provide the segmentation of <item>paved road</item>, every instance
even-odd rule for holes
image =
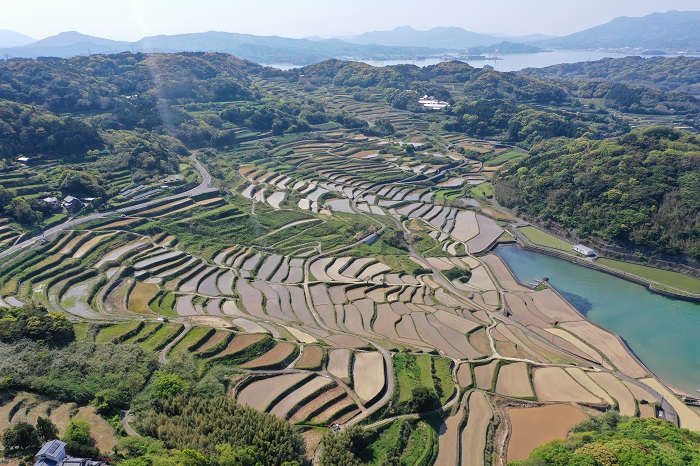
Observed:
[[[163,198],[153,200],[111,211],[104,211],[69,220],[46,230],[40,235],[38,235],[16,244],[4,251],[0,253],[0,259],[8,256],[22,249],[32,246],[45,237],[50,237],[63,230],[76,227],[78,225],[109,216],[115,214],[120,214],[135,211],[160,202],[179,199],[185,197],[216,191],[216,188],[211,187],[212,179],[210,175],[193,154],[191,157],[202,178],[202,182],[196,187],[188,191]]]

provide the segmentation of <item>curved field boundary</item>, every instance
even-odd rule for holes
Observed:
[[[349,349],[343,348],[332,350],[329,354],[327,368],[328,372],[342,380],[350,382],[350,359],[352,355],[352,351]]]
[[[336,382],[331,379],[327,379],[323,377],[315,377],[273,405],[269,412],[274,415],[286,419],[305,404],[311,402],[320,394],[326,391],[332,386],[336,385]]]
[[[460,426],[464,423],[465,409],[465,402],[468,396],[465,396],[463,401],[456,413],[445,420],[439,428],[438,451],[437,459],[435,464],[449,466],[460,464]],[[472,463],[463,463],[466,465],[472,466]]]
[[[295,359],[299,351],[297,346],[288,342],[279,342],[276,346],[266,353],[256,358],[241,365],[241,367],[249,369],[277,369],[285,367],[292,361]]]
[[[530,398],[534,397],[534,392],[531,384],[528,366],[526,362],[518,362],[507,364],[500,367],[497,378],[496,388],[496,392],[502,395],[511,397]]]
[[[322,368],[325,357],[324,349],[318,345],[305,345],[303,348],[303,356],[296,362],[294,367],[300,369],[315,370],[319,370]]]
[[[487,432],[493,415],[492,409],[487,397],[482,391],[473,391],[469,397],[469,412],[467,422],[461,434],[460,456],[462,465],[477,466],[484,465],[486,441]]]
[[[489,363],[480,365],[475,365],[473,369],[474,377],[476,382],[476,386],[481,389],[488,390],[492,390],[494,385],[495,373],[497,367],[499,363],[499,360],[494,360]]]
[[[193,328],[175,345],[171,348],[168,354],[171,355],[186,351],[191,353],[196,351],[206,343],[216,332],[215,328],[207,327],[200,327],[198,326]]]
[[[301,373],[286,374],[254,381],[238,392],[237,399],[240,404],[249,406],[260,411],[265,411],[272,405],[292,392],[297,388],[315,376],[313,374]]]
[[[559,367],[545,367],[534,370],[533,383],[537,397],[541,401],[576,402],[592,404],[600,404],[602,400],[592,394],[577,382],[563,369]]]
[[[566,368],[566,371],[580,384],[589,391],[607,402],[611,407],[615,406],[616,402],[614,398],[605,390],[589,377],[588,373],[579,368]]]
[[[195,353],[198,357],[205,358],[213,356],[223,350],[236,335],[235,333],[222,330],[217,330],[205,340],[200,345],[195,351]]]
[[[617,401],[618,407],[621,415],[626,416],[636,416],[637,412],[637,405],[635,399],[632,394],[613,374],[602,372],[600,373],[590,373],[589,376],[595,382]]]
[[[354,384],[354,389],[359,398],[368,406],[372,404],[379,399],[386,388],[386,370],[382,354],[378,352],[357,352],[355,356],[352,372]]]
[[[347,394],[344,388],[340,386],[336,386],[323,392],[313,399],[310,400],[290,415],[289,421],[292,423],[301,423],[306,422],[324,412],[330,407],[339,403],[342,400],[352,399]]]
[[[511,431],[507,447],[507,462],[527,459],[533,450],[543,444],[556,439],[565,439],[569,430],[576,424],[584,420],[588,417],[579,409],[569,405],[562,404],[523,408],[507,408],[507,415],[510,420]]]

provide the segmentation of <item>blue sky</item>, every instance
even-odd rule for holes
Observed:
[[[429,0],[133,0],[4,0],[0,13],[0,29],[10,29],[39,39],[68,30],[120,40],[136,40],[149,35],[201,32],[210,30],[291,37],[304,37],[319,35],[324,37],[353,35],[368,31],[392,29],[397,26],[409,25],[422,30],[437,26],[457,26],[478,32],[496,32],[514,35],[538,33],[564,35],[606,22],[618,16],[641,16],[657,11],[680,10],[700,10],[700,0]]]

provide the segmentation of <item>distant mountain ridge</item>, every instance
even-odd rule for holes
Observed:
[[[700,11],[671,11],[664,13],[655,13],[641,17],[618,17],[605,24],[563,37],[542,41],[534,42],[535,45],[565,49],[616,48],[641,48],[670,51],[688,50],[700,51]]]
[[[150,36],[135,42],[117,41],[86,35],[71,30],[24,46],[0,49],[0,53],[5,56],[27,58],[50,57],[68,58],[74,56],[100,53],[137,52],[223,52],[260,63],[279,63],[308,64],[331,58],[371,57],[377,59],[403,59],[443,52],[423,47],[393,47],[389,46],[353,44],[335,39],[318,40],[296,39],[273,36],[258,36],[254,35],[212,31],[201,33]]]
[[[0,30],[0,56],[12,58],[69,57],[99,53],[138,52],[224,52],[259,63],[282,63],[305,65],[332,58],[344,59],[403,60],[454,53],[482,54],[487,53],[535,53],[543,50],[538,47],[565,49],[625,49],[675,51],[683,50],[700,51],[700,11],[671,11],[666,13],[655,13],[639,18],[619,17],[605,24],[564,37],[533,41],[542,35],[514,36],[482,34],[455,27],[436,27],[426,31],[417,30],[409,26],[398,27],[392,30],[368,32],[352,38],[323,39],[316,36],[302,39],[211,31],[199,33],[150,36],[134,42],[118,41],[67,31],[38,41],[13,31]]]
[[[436,27],[426,31],[417,30],[409,26],[403,26],[387,31],[380,31],[368,32],[347,40],[350,42],[360,44],[375,44],[393,46],[419,46],[435,48],[447,48],[458,49],[479,46],[487,46],[502,42],[502,38],[470,31],[457,27]]]
[[[20,33],[14,31],[8,30],[0,30],[0,48],[14,47],[26,45],[30,43],[36,42],[36,39],[30,37]]]

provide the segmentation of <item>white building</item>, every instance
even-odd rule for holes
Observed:
[[[595,254],[594,250],[585,246],[581,244],[578,244],[573,246],[574,251],[586,256],[594,256]]]

